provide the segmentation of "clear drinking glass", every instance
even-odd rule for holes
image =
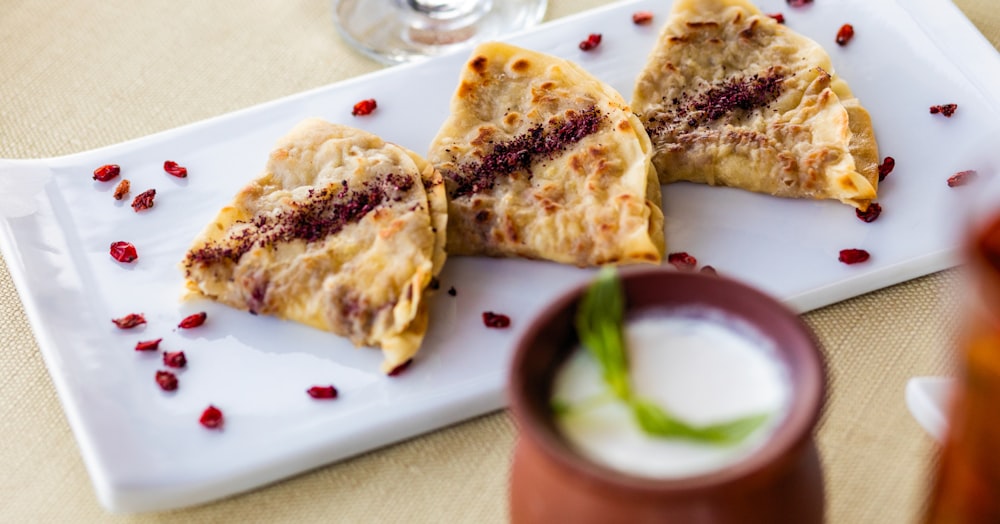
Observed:
[[[465,44],[496,38],[504,34],[537,24],[544,15],[548,0],[333,0],[333,17],[338,30],[346,41],[364,53],[384,63],[393,64],[408,62],[443,53]]]

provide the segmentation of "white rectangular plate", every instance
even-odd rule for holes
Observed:
[[[0,187],[13,188],[0,195],[0,243],[102,504],[115,511],[160,510],[212,500],[502,407],[504,384],[514,341],[535,313],[554,296],[591,276],[591,271],[537,261],[452,258],[441,277],[443,290],[455,286],[458,296],[440,293],[433,299],[432,326],[416,362],[404,375],[389,379],[378,372],[379,351],[355,348],[336,336],[291,323],[254,316],[208,302],[180,303],[182,276],[177,267],[190,241],[240,187],[259,173],[274,142],[303,118],[314,116],[363,128],[422,153],[444,119],[466,52],[414,65],[394,68],[138,140],[66,157],[0,163]],[[897,168],[879,189],[883,216],[869,225],[857,219],[852,208],[835,202],[792,201],[721,188],[680,184],[664,187],[668,251],[686,251],[725,274],[753,283],[804,311],[954,265],[963,197],[975,188],[950,189],[944,181],[954,172],[971,168],[990,176],[999,164],[995,148],[985,145],[1000,120],[1000,104],[987,91],[1000,84],[999,55],[947,0],[818,0],[807,8],[791,9],[784,0],[760,0],[764,12],[784,12],[788,26],[821,42],[872,115],[882,154],[896,157]],[[670,10],[669,1],[624,2],[536,28],[509,39],[516,44],[573,59],[630,98],[632,83]],[[155,187],[156,207],[140,215],[110,197],[111,185],[90,180],[95,166],[118,163],[136,193]],[[175,393],[161,392],[152,378],[161,365],[159,355],[133,352],[136,340],[163,337],[163,349],[185,351],[189,361]],[[141,258],[126,267],[109,259],[108,244],[119,239],[134,242]],[[207,431],[197,423],[201,412],[210,403],[223,409],[226,419],[224,431]],[[313,384],[336,384],[342,397],[326,403],[309,399],[304,390]],[[118,331],[109,319],[142,311],[150,322],[140,330]],[[479,315],[487,310],[510,314],[514,324],[507,330],[485,329]],[[200,309],[209,312],[206,326],[185,333],[175,328],[179,319]],[[870,250],[871,261],[848,267],[836,259],[844,247]],[[349,114],[355,101],[374,97],[380,106],[372,116],[357,119]],[[161,166],[168,158],[190,168],[188,179],[166,176]],[[844,48],[833,43],[842,23],[853,23],[857,36]],[[929,114],[928,106],[954,102],[960,107],[952,119]],[[576,47],[590,33],[603,33],[601,47],[587,54]],[[634,26],[630,15],[640,9],[656,13],[652,27]],[[12,217],[25,204],[36,208],[30,214]]]

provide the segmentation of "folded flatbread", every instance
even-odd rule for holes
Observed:
[[[654,160],[661,182],[686,181],[729,186],[785,197],[835,199],[863,210],[876,197],[878,154],[870,117],[844,81],[835,75],[828,54],[815,42],[783,26],[745,0],[676,0],[671,14],[646,65],[637,80],[632,103],[654,143]]]
[[[462,71],[449,116],[432,143],[428,158],[442,174],[447,189],[449,209],[447,247],[449,254],[536,258],[583,266],[617,263],[660,262],[664,251],[663,215],[660,205],[660,187],[650,161],[651,145],[642,125],[619,94],[568,60],[493,41],[477,47]]]
[[[276,143],[263,174],[244,188],[197,237],[182,263],[188,290],[242,310],[293,320],[347,337],[356,345],[381,347],[384,353],[383,370],[387,372],[409,360],[418,351],[427,327],[426,290],[445,261],[446,204],[442,179],[429,163],[416,154],[363,131],[314,119],[304,121]]]

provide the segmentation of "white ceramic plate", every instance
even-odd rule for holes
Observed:
[[[180,303],[181,275],[176,266],[190,241],[239,188],[259,172],[273,143],[303,117],[316,116],[364,128],[420,152],[425,150],[445,116],[466,52],[415,65],[395,68],[134,141],[71,156],[0,164],[0,243],[101,502],[116,512],[157,510],[209,501],[499,408],[513,343],[532,316],[553,296],[591,276],[591,271],[526,260],[450,259],[442,277],[443,288],[456,287],[457,298],[441,292],[433,301],[432,326],[416,363],[398,379],[381,376],[377,350],[358,350],[331,334],[206,303]],[[789,26],[822,42],[873,117],[882,153],[897,158],[897,168],[879,190],[884,213],[876,223],[863,224],[849,207],[837,203],[785,200],[733,190],[678,184],[664,188],[669,251],[686,251],[723,273],[755,284],[804,311],[953,265],[963,190],[948,189],[944,180],[958,170],[996,171],[999,155],[978,138],[996,136],[992,124],[1000,121],[1000,104],[987,93],[1000,83],[1000,58],[953,5],[945,0],[820,0],[805,9],[790,9],[784,0],[760,0],[765,12],[784,12]],[[571,58],[630,97],[633,81],[669,10],[669,2],[649,0],[623,3],[543,26],[509,39],[517,44]],[[110,187],[91,181],[92,169],[107,162],[120,164],[135,193],[157,188],[156,208],[142,215],[112,201]],[[186,351],[189,362],[175,394],[164,394],[153,381],[160,357],[132,351],[136,340],[164,336],[163,349]],[[108,258],[108,245],[117,239],[135,242],[141,258],[125,267]],[[211,402],[226,413],[225,431],[208,431],[198,424],[199,413]],[[131,312],[144,312],[150,323],[136,332],[115,330],[109,319]],[[479,317],[485,309],[510,314],[514,323],[509,330],[486,330]],[[315,402],[303,392],[311,385],[333,383],[342,391],[336,402]],[[186,313],[207,310],[210,321],[197,331],[179,332],[174,327]],[[847,267],[836,259],[843,248],[865,248],[873,254],[869,263]],[[356,100],[377,98],[378,112],[362,119],[349,115]],[[161,163],[169,158],[189,167],[190,177],[181,181],[164,174]],[[832,43],[839,26],[852,22],[858,36],[844,49]],[[929,105],[959,103],[959,111],[951,120],[928,114]],[[605,36],[598,50],[584,54],[576,44],[594,31]],[[630,14],[641,9],[656,13],[652,27],[633,26]]]

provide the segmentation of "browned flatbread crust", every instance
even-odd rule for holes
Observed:
[[[242,189],[194,241],[181,265],[188,290],[236,308],[292,320],[347,337],[357,345],[381,347],[384,354],[383,370],[388,372],[412,358],[420,346],[428,325],[427,288],[445,263],[444,247],[447,217],[443,183],[438,173],[419,155],[363,131],[311,118],[299,124],[273,149],[263,174]]]
[[[443,175],[447,189],[449,210],[447,249],[450,254],[527,257],[583,266],[617,263],[660,262],[665,249],[659,184],[650,161],[651,145],[641,124],[619,94],[569,61],[503,43],[491,42],[477,47],[461,73],[459,86],[452,100],[451,113],[431,145],[428,158]]]
[[[643,71],[637,79],[632,103],[654,143],[653,162],[663,183],[686,181],[737,187],[784,197],[835,199],[863,210],[876,196],[878,180],[878,153],[870,117],[844,81],[835,75],[829,56],[818,44],[770,18],[746,0],[678,0]]]

